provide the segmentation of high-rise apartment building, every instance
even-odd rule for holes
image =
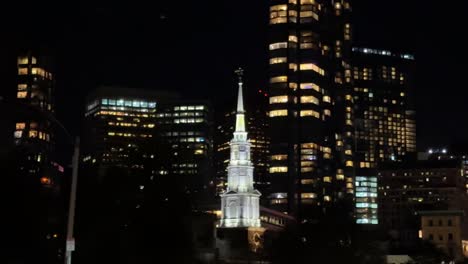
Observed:
[[[415,113],[412,103],[412,98],[415,88],[413,67],[415,58],[409,54],[399,53],[383,50],[353,47],[353,77],[354,81],[353,96],[356,107],[355,115],[356,121],[356,143],[357,147],[356,154],[359,168],[376,168],[380,162],[401,161],[410,156],[416,156],[416,138]]]
[[[11,147],[10,157],[14,170],[10,172],[14,185],[10,186],[19,197],[15,212],[10,213],[16,220],[21,230],[13,229],[15,233],[11,243],[35,256],[35,261],[51,263],[59,263],[63,262],[65,229],[65,213],[64,186],[66,182],[64,178],[64,167],[58,164],[57,159],[54,133],[57,123],[54,116],[54,95],[55,81],[52,72],[50,58],[30,51],[17,56],[16,66],[17,72],[15,86],[11,87],[10,91],[16,90],[13,96],[5,96],[5,101],[11,108],[6,110],[12,115],[6,118],[5,122],[13,121],[8,138],[11,142],[7,148]],[[17,239],[21,240],[17,246],[13,241]],[[20,257],[24,260],[29,257],[24,255]],[[13,63],[8,67],[14,67]]]
[[[296,215],[304,221],[319,218],[343,202],[350,201],[354,192],[354,166],[353,151],[354,147],[353,106],[351,68],[351,48],[352,30],[350,22],[351,7],[349,1],[280,0],[270,2],[269,73],[269,112],[271,139],[269,176],[271,181],[271,191],[268,195],[270,206],[278,210]],[[340,211],[346,215],[352,213],[352,208]]]
[[[392,51],[357,47],[353,47],[352,65],[354,110],[356,145],[355,161],[356,169],[355,215],[357,224],[378,224],[377,181],[377,167],[384,162],[402,162],[403,160],[416,157],[416,137],[415,114],[411,99],[414,88],[414,78],[412,66],[415,58],[409,54],[390,52]]]

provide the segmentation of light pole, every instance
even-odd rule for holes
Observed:
[[[38,113],[44,117],[58,126],[64,133],[68,138],[70,143],[74,148],[72,159],[72,179],[70,191],[70,195],[67,225],[66,247],[65,264],[71,264],[72,254],[75,248],[74,232],[74,220],[76,203],[77,181],[78,177],[80,140],[79,137],[73,138],[63,125],[62,123],[57,120],[54,116],[49,113],[45,112],[41,109],[32,105],[24,104],[17,102],[12,103],[6,100],[0,95],[0,103],[8,106],[9,105],[16,108],[18,106],[28,111],[32,111]]]
[[[72,253],[75,249],[75,240],[73,235],[74,233],[74,219],[76,203],[76,195],[77,185],[79,158],[79,150],[80,140],[77,136],[74,143],[74,151],[72,159],[72,180],[70,194],[69,207],[67,228],[66,249],[65,264],[71,264]]]

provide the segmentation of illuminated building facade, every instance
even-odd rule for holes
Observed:
[[[184,190],[192,199],[192,203],[206,202],[215,196],[215,190],[213,162],[213,125],[211,105],[208,102],[200,100],[180,100],[169,102],[163,102],[160,107],[156,116],[157,134],[163,144],[167,147],[168,154],[164,159],[168,159],[169,173],[181,179],[184,183]]]
[[[395,53],[390,51],[353,47],[353,56],[354,99],[356,107],[355,113],[357,146],[356,157],[358,162],[357,167],[362,168],[377,168],[379,163],[395,161],[400,162],[406,158],[416,156],[416,137],[415,114],[412,104],[411,96],[414,90],[414,74],[413,70],[414,58],[411,54]]]
[[[458,160],[425,160],[416,162],[402,163],[393,163],[384,164],[378,173],[378,180],[379,222],[384,230],[398,234],[397,239],[404,245],[409,246],[418,239],[419,220],[414,214],[419,211],[436,210],[461,210],[466,211],[468,202],[465,187],[464,173],[462,165]]]
[[[356,208],[355,212],[356,224],[378,224],[378,199],[377,201],[378,193],[378,187],[377,176],[356,176],[355,179],[356,192],[355,193],[356,198],[355,203]]]
[[[251,158],[252,162],[255,167],[254,174],[254,185],[261,193],[266,192],[269,186],[269,181],[267,177],[269,158],[269,137],[267,133],[268,129],[268,121],[266,111],[259,101],[265,98],[264,94],[259,92],[259,96],[255,96],[256,102],[255,107],[249,107],[248,100],[246,106],[247,131],[249,131],[249,136],[248,140],[251,144]],[[217,189],[218,195],[226,189],[226,173],[230,154],[229,145],[234,129],[236,111],[228,111],[226,112],[221,112],[217,119],[219,124],[216,129],[215,145],[215,150]],[[249,108],[255,108],[250,111]]]
[[[254,167],[250,159],[251,144],[247,138],[246,124],[242,90],[242,71],[240,68],[237,72],[239,75],[239,86],[237,106],[235,128],[232,139],[230,143],[230,160],[227,169],[227,188],[225,192],[221,194],[221,212],[220,228],[238,228],[261,227],[260,222],[259,204],[261,194],[254,187],[254,183],[253,175]]]
[[[350,22],[351,8],[349,1],[275,0],[270,3],[269,74],[269,112],[271,139],[269,176],[271,181],[271,190],[268,195],[269,206],[276,210],[296,215],[303,222],[316,219],[333,211],[337,204],[346,203],[353,199],[354,187],[354,123],[351,69],[350,65],[352,30]],[[344,217],[336,217],[344,220],[352,211],[352,207],[341,211]]]
[[[378,165],[385,162],[400,162],[409,158],[416,159],[416,137],[415,112],[412,108],[411,94],[414,89],[413,74],[412,66],[415,58],[409,54],[397,53],[389,51],[366,48],[353,47],[352,73],[353,79],[353,99],[355,103],[355,109],[354,113],[355,119],[356,149],[355,157],[357,174],[369,184],[378,183],[370,181],[376,179]],[[367,187],[361,186],[356,182],[356,195],[355,199],[356,205],[355,213],[357,224],[378,224],[377,213],[376,191],[368,193],[369,189],[363,192]],[[376,186],[371,187],[374,191]]]
[[[442,250],[448,256],[450,261],[464,261],[464,254],[467,250],[466,246],[463,246],[463,241],[466,237],[466,224],[464,219],[466,212],[459,210],[444,210],[442,211],[421,211],[416,214],[420,216],[420,221],[421,227],[419,235],[421,239],[425,240],[435,245],[437,248]]]
[[[19,237],[26,243],[20,247],[35,256],[35,261],[47,263],[63,263],[65,228],[65,208],[63,186],[66,182],[64,178],[64,168],[57,161],[55,138],[54,96],[55,82],[52,70],[50,58],[30,51],[17,57],[16,65],[17,71],[15,87],[15,98],[10,101],[15,102],[15,109],[10,109],[14,123],[11,130],[13,132],[8,138],[12,140],[14,148],[13,155],[16,159],[14,175],[15,180],[19,185],[14,188],[22,201],[17,216],[18,221],[23,221],[20,225],[22,230],[16,232],[15,236]]]
[[[112,87],[100,87],[93,93],[88,96],[85,113],[85,131],[83,157],[83,161],[96,165],[103,174],[108,167],[116,167],[136,169],[142,169],[144,160],[155,158],[155,150],[147,147],[155,142],[156,111],[158,94],[156,94],[145,91]]]

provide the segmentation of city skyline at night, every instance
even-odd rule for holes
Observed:
[[[468,124],[465,112],[464,61],[468,58],[461,11],[468,7],[464,1],[457,6],[416,1],[326,0],[285,0],[221,2],[180,1],[153,3],[83,1],[73,4],[35,1],[5,5],[0,20],[4,34],[0,49],[0,172],[4,177],[7,222],[4,226],[7,264],[49,263],[94,264],[111,262],[119,264],[180,263],[335,263],[368,264],[413,263],[468,264]]]

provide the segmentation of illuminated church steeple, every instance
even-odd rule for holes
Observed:
[[[253,182],[253,172],[254,168],[250,160],[250,153],[251,145],[247,139],[247,133],[245,127],[245,112],[243,102],[242,88],[243,84],[242,77],[243,71],[240,67],[236,72],[239,78],[238,87],[239,87],[237,104],[236,125],[230,145],[230,161],[227,169],[228,173],[227,191],[221,195],[222,210],[221,227],[260,227],[259,208],[259,204],[260,192],[254,189]]]

